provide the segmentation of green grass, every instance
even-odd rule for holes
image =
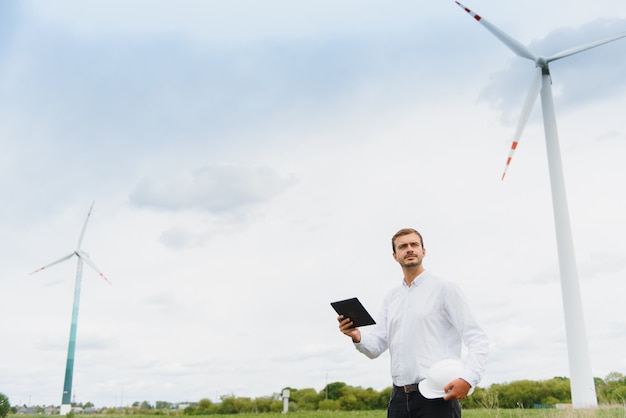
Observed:
[[[595,409],[587,410],[581,409],[577,410],[571,409],[564,409],[560,410],[554,409],[524,409],[486,409],[464,410],[462,415],[466,418],[484,418],[488,417],[499,418],[520,418],[531,417],[554,418],[583,418],[592,417],[615,418],[622,418],[626,417],[626,409],[621,405],[616,407],[602,407]]]
[[[463,418],[524,418],[528,417],[543,418],[587,418],[591,417],[610,418],[626,418],[626,407],[622,406],[615,407],[603,407],[592,410],[581,410],[565,409],[561,410],[553,409],[463,409]],[[291,412],[287,414],[293,418],[386,418],[386,411],[381,410],[377,411],[365,411],[309,412]],[[284,414],[277,413],[273,414],[262,414],[264,418],[286,418]],[[235,418],[259,418],[259,414],[240,414]]]
[[[587,418],[591,417],[608,418],[626,418],[626,406],[619,406],[609,407],[603,406],[593,410],[580,410],[566,409],[562,410],[552,409],[464,409],[463,418],[524,418],[528,417],[543,418]],[[253,414],[219,415],[198,416],[176,415],[170,415],[170,417],[189,418],[226,418],[230,417],[237,418],[354,418],[386,418],[386,411],[382,410],[375,411],[346,411],[326,412],[322,411],[308,412],[291,412],[287,414],[275,413]],[[92,414],[88,415],[75,415],[87,418],[160,418],[167,417],[167,415],[149,415],[129,414],[125,415],[111,414]],[[14,415],[10,414],[7,418],[42,418],[42,415]]]

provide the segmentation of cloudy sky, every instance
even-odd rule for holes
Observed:
[[[553,216],[541,114],[537,103],[505,181],[499,180],[535,64],[517,57],[451,1],[249,1],[0,1],[0,296],[0,390],[15,404],[60,404],[74,289],[76,258],[34,275],[28,273],[73,251],[91,203],[95,202],[82,247],[113,284],[109,285],[86,266],[83,276],[74,382],[75,400],[103,406],[127,405],[137,401],[194,401],[231,394],[250,397],[269,396],[285,387],[321,389],[330,381],[380,390],[390,385],[387,355],[373,362],[355,351],[347,338],[339,333],[330,301],[358,296],[376,317],[384,293],[401,282],[400,270],[391,257],[390,237],[399,227],[415,227],[425,235],[427,270],[460,283],[491,340],[490,365],[481,385],[569,375]],[[603,378],[612,371],[626,373],[626,336],[625,279],[626,271],[626,198],[624,191],[626,140],[626,39],[552,64],[553,88],[593,374]],[[542,56],[626,30],[626,3],[620,0],[558,1],[466,0],[467,5]]]

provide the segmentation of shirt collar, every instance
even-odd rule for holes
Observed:
[[[415,278],[412,282],[410,286],[410,287],[414,287],[419,285],[420,284],[426,279],[428,275],[426,270],[425,270],[417,276]],[[407,288],[409,288],[409,287],[406,283],[406,282],[403,277],[402,281],[402,285]]]

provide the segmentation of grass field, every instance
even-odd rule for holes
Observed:
[[[591,417],[614,418],[626,418],[626,407],[622,406],[608,408],[600,408],[593,410],[576,410],[568,409],[564,410],[550,409],[479,409],[463,410],[463,418],[523,418],[527,417],[558,418],[584,418]],[[285,414],[294,418],[386,418],[386,411],[350,411],[328,412],[299,412]],[[285,418],[284,414],[263,414],[263,418]],[[236,418],[259,418],[259,414],[240,414]]]
[[[540,418],[586,418],[590,417],[613,418],[626,418],[626,406],[617,406],[613,407],[603,407],[593,410],[578,410],[566,409],[562,410],[552,409],[471,409],[463,410],[463,418],[520,418],[531,417]],[[291,412],[287,414],[275,413],[253,414],[237,414],[235,418],[285,418],[289,416],[293,418],[386,418],[386,411],[381,410],[377,411],[365,411],[309,412]],[[97,418],[129,418],[129,415],[106,414],[91,414],[84,417]],[[134,418],[155,418],[166,417],[169,415],[149,415],[129,414]],[[43,415],[9,415],[8,418],[41,418]],[[204,417],[211,418],[228,417],[224,415],[210,415]],[[194,417],[181,414],[177,417]],[[201,415],[195,418],[202,418]]]
[[[590,417],[613,418],[626,418],[626,406],[618,406],[616,407],[604,407],[593,410],[577,410],[567,409],[563,410],[551,409],[471,409],[463,410],[463,418],[523,418],[527,417],[544,418],[585,418]],[[344,412],[306,412],[288,413],[294,418],[386,418],[386,411],[348,411]],[[284,414],[267,414],[267,418],[285,418]],[[258,415],[251,415],[241,416],[241,415],[236,418],[258,418]]]

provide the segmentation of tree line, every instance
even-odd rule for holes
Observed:
[[[570,379],[565,377],[555,377],[548,380],[539,381],[523,380],[500,384],[493,384],[487,388],[477,387],[471,396],[461,401],[463,409],[484,408],[521,409],[554,407],[558,404],[571,404]],[[388,387],[380,391],[368,388],[350,386],[343,382],[335,382],[329,384],[320,391],[310,388],[301,389],[287,388],[290,392],[289,403],[289,411],[312,411],[323,410],[334,411],[371,410],[386,409],[393,388]],[[258,398],[243,398],[232,395],[222,396],[219,403],[205,398],[187,407],[183,412],[188,415],[199,415],[222,414],[277,412],[283,411],[282,397],[278,393],[271,396]],[[604,379],[594,378],[599,404],[624,404],[626,400],[626,377],[620,373],[612,372]]]
[[[464,409],[484,408],[521,409],[552,407],[558,404],[571,404],[570,380],[565,377],[555,377],[548,380],[539,381],[523,380],[499,384],[493,384],[487,388],[477,387],[472,395],[461,402]],[[299,389],[286,387],[290,392],[288,407],[290,411],[332,411],[385,410],[393,388],[388,387],[380,391],[369,388],[350,386],[343,382],[336,382],[326,385],[320,392],[312,388]],[[184,402],[189,405],[182,412],[186,415],[201,415],[282,412],[284,407],[281,391],[265,397],[251,398],[225,395],[220,398],[220,402],[214,402],[207,398],[194,402]],[[599,404],[618,404],[622,405],[626,403],[626,375],[612,371],[605,379],[594,378]],[[124,408],[126,413],[148,415],[168,415],[175,409],[178,416],[178,404],[162,401],[158,401],[153,405],[147,401],[133,403],[132,407]],[[0,392],[0,418],[16,412],[16,407],[11,407],[8,397]],[[119,408],[101,409],[102,413],[119,413]],[[84,406],[94,406],[89,401]]]

